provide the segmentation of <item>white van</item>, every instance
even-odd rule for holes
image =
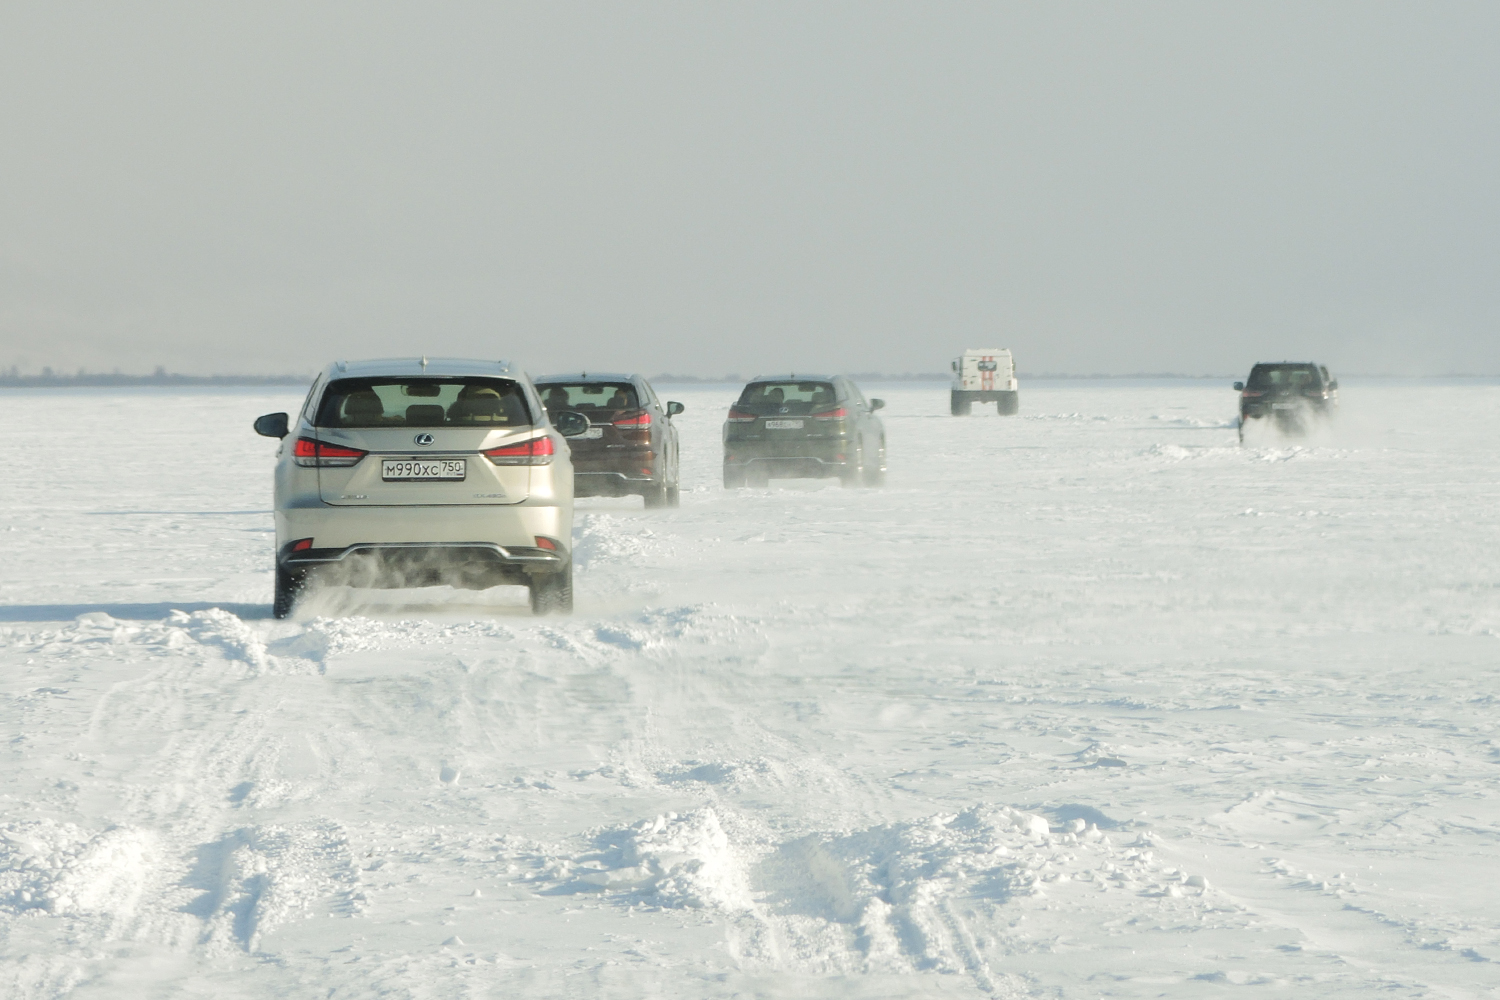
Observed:
[[[999,415],[1015,415],[1018,411],[1018,387],[1012,355],[1010,349],[968,348],[962,355],[951,363],[954,379],[951,394],[951,411],[954,416],[970,414],[973,403],[996,402]]]

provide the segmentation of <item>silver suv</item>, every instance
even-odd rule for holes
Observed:
[[[274,615],[286,618],[305,589],[322,580],[360,587],[413,587],[443,584],[478,590],[501,584],[526,585],[535,614],[572,611],[571,534],[573,515],[573,472],[564,435],[583,433],[589,422],[575,414],[561,416],[553,426],[529,378],[503,362],[423,358],[335,363],[317,377],[297,417],[279,412],[255,420],[257,433],[282,439],[275,475],[276,558]]]

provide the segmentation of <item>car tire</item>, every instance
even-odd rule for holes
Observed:
[[[680,486],[674,485],[667,488],[666,493],[666,507],[676,508],[680,506]]]
[[[863,450],[862,446],[856,450],[854,462],[847,466],[838,474],[842,488],[857,488],[865,485],[865,470],[863,458]]]
[[[965,416],[970,415],[972,408],[972,402],[968,397],[967,393],[956,391],[952,391],[950,397],[950,405],[952,416]]]
[[[668,506],[668,489],[665,485],[653,484],[646,488],[642,494],[645,508],[652,509]]]
[[[746,487],[746,478],[744,468],[734,467],[726,464],[723,470],[723,484],[725,489],[739,489]]]
[[[863,484],[868,488],[881,488],[885,486],[886,460],[884,441],[879,449],[877,462],[871,467],[864,470]]]
[[[306,588],[306,572],[287,571],[277,566],[275,574],[273,605],[273,617],[277,619],[285,619],[291,616],[298,601]]]
[[[1002,393],[997,401],[997,413],[1002,416],[1015,415],[1018,413],[1018,392],[1014,391],[1007,391]]]
[[[529,586],[529,596],[532,613],[537,616],[553,614],[570,614],[573,608],[572,567],[570,559],[562,571],[532,577]]]

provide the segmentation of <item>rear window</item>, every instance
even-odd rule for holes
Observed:
[[[544,406],[550,413],[562,410],[576,410],[587,414],[593,411],[640,409],[640,404],[635,386],[627,382],[580,382],[576,383],[546,383],[538,387],[542,397]]]
[[[755,414],[806,414],[833,406],[837,398],[833,383],[821,381],[770,381],[752,383],[746,386],[735,408]]]
[[[322,398],[316,422],[320,427],[354,428],[478,426],[524,426],[532,423],[520,385],[511,380],[487,378],[363,378],[338,380],[330,383]]]
[[[1299,389],[1321,385],[1321,377],[1316,367],[1309,365],[1257,365],[1252,370],[1247,383],[1247,388],[1260,389]]]

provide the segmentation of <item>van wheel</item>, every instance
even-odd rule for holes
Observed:
[[[290,617],[297,602],[306,588],[306,572],[286,571],[277,566],[275,577],[273,608],[273,618],[284,619]]]
[[[534,615],[541,616],[551,614],[570,614],[573,609],[572,567],[570,559],[562,571],[532,577],[529,587],[529,595],[531,608]]]
[[[725,489],[740,489],[746,486],[745,470],[741,467],[734,467],[726,464],[723,469],[723,484]]]
[[[1014,391],[1008,391],[1001,394],[997,401],[997,411],[1000,416],[1015,415],[1018,413],[1018,392]]]
[[[950,399],[951,414],[955,416],[968,416],[971,412],[972,406],[972,402],[968,397],[967,393],[954,390],[951,392]]]

